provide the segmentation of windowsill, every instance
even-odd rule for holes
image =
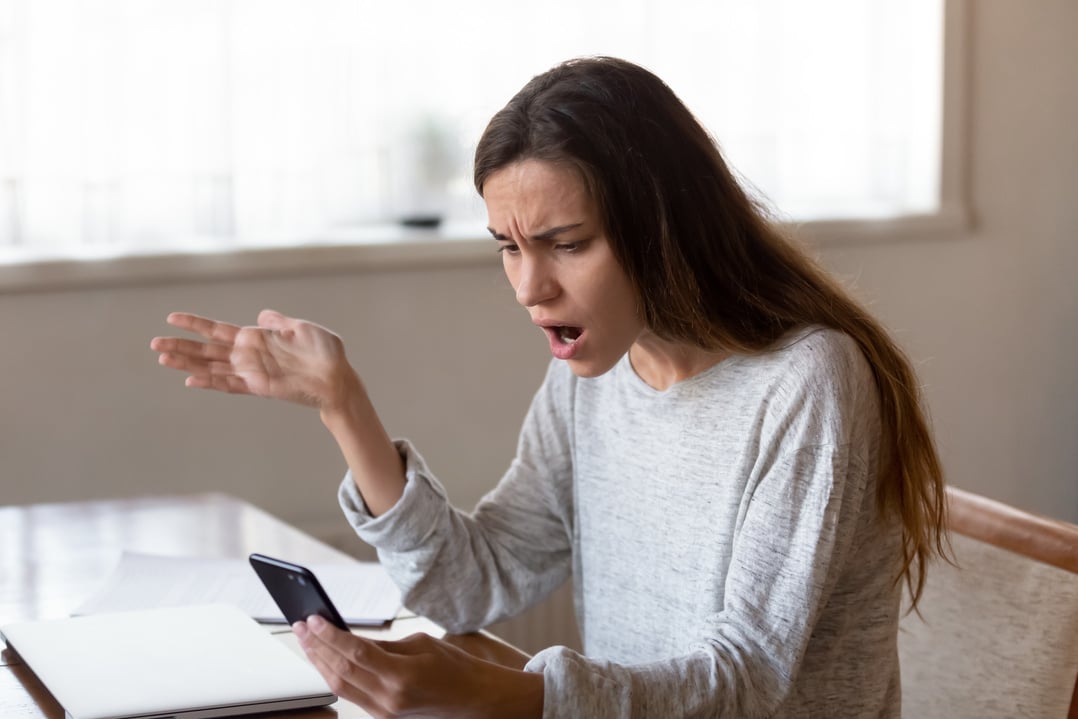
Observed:
[[[789,225],[790,230],[807,243],[821,248],[836,246],[860,246],[865,247],[896,242],[955,239],[963,235],[972,228],[971,212],[963,204],[945,204],[937,213],[877,219],[832,221],[824,220]]]
[[[492,242],[481,224],[471,224],[432,229],[417,229],[388,225],[325,237],[307,244],[258,247],[250,246],[210,250],[85,256],[80,258],[0,255],[0,294],[259,277],[323,274],[463,266],[496,266],[500,263]],[[788,224],[790,232],[814,247],[845,246],[871,246],[883,243],[960,237],[969,227],[969,216],[963,207],[944,208],[941,212],[930,215],[873,220],[817,221]]]
[[[0,255],[0,294],[130,285],[140,285],[260,277],[285,276],[471,265],[498,264],[494,244],[481,225],[472,224],[433,229],[409,228],[393,225],[363,228],[353,232],[327,235],[303,244],[251,245],[201,250],[166,249],[159,252],[119,253],[85,253],[82,257]]]

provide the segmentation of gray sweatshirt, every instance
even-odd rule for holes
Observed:
[[[400,502],[379,518],[370,517],[349,475],[341,485],[340,504],[361,538],[378,548],[381,561],[403,591],[405,605],[455,632],[471,631],[518,614],[573,577],[575,607],[585,653],[554,646],[535,655],[526,668],[545,675],[544,717],[900,717],[900,684],[896,643],[899,607],[900,524],[877,510],[878,396],[868,364],[852,339],[831,330],[815,329],[794,333],[767,354],[732,357],[662,392],[637,377],[626,356],[603,377],[577,379],[563,362],[553,361],[525,419],[516,456],[504,477],[469,515],[448,505],[444,490],[408,442],[397,443],[406,461],[407,486]]]

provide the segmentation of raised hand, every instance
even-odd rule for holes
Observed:
[[[155,337],[150,347],[160,353],[159,364],[189,373],[186,386],[287,400],[331,411],[344,401],[348,390],[358,381],[345,356],[343,344],[337,335],[319,325],[285,316],[272,310],[264,310],[259,314],[256,326],[243,327],[185,313],[171,313],[167,319],[168,324],[201,336],[205,341],[170,337]]]

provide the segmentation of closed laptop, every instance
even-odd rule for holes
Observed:
[[[70,719],[200,719],[328,705],[336,699],[313,666],[234,606],[218,604],[109,613],[63,619],[11,624],[0,627],[0,633],[50,691]]]

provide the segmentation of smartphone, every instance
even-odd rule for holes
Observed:
[[[289,625],[299,621],[305,621],[310,615],[318,615],[344,631],[349,631],[349,628],[313,573],[305,567],[282,560],[255,553],[250,555],[249,561],[286,619]]]

